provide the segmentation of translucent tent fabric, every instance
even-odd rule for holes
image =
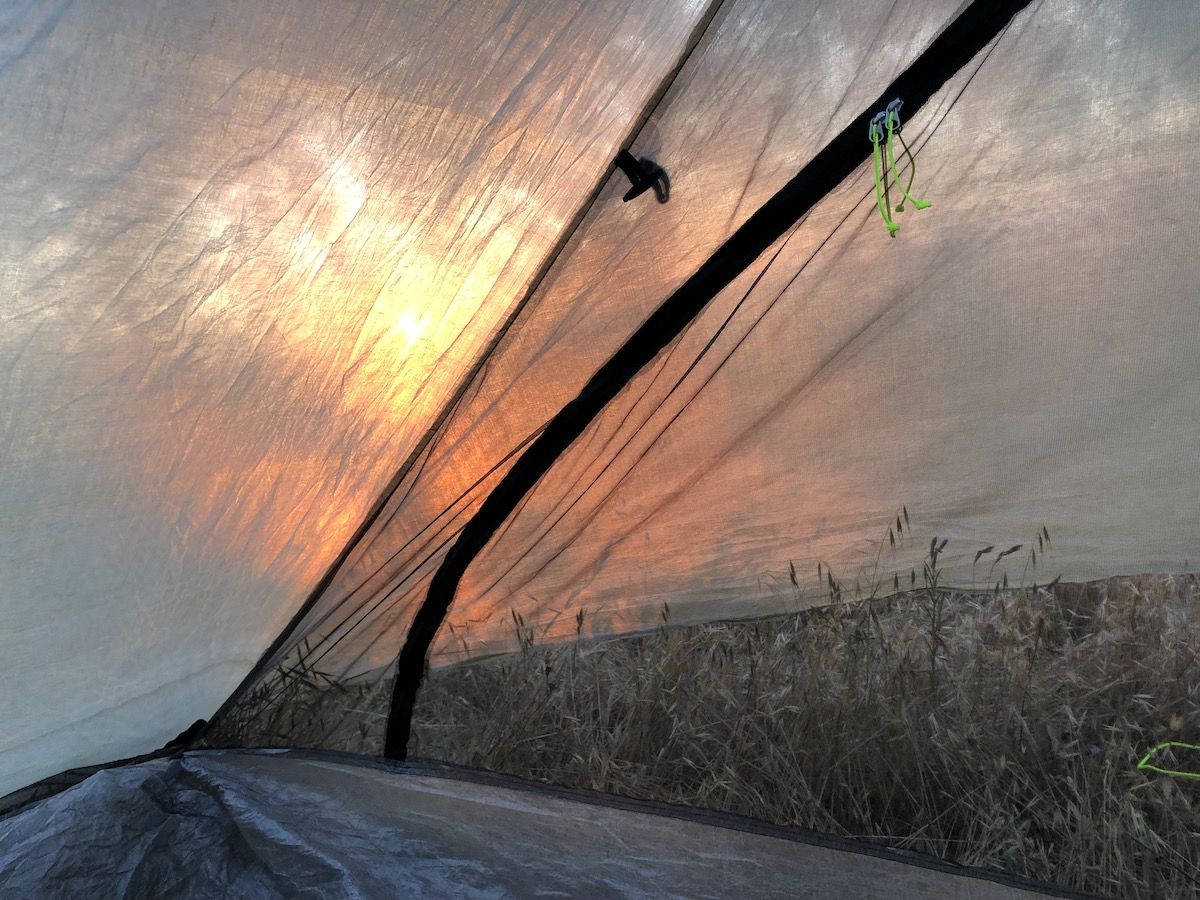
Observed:
[[[695,0],[512,3],[114,0],[104,4],[20,0],[0,8],[0,245],[2,400],[0,656],[6,688],[0,696],[0,794],[64,767],[144,752],[214,710],[242,679],[334,560],[569,228],[656,90],[677,63],[706,7]]]
[[[1200,7],[1190,2],[1098,4],[1045,0],[1033,4],[904,128],[918,160],[915,194],[933,199],[932,209],[906,214],[893,241],[876,212],[870,167],[841,186],[713,303],[604,413],[554,465],[469,569],[431,653],[433,665],[513,649],[520,620],[534,641],[653,628],[665,613],[675,623],[779,612],[828,599],[817,565],[846,581],[908,575],[928,545],[887,546],[887,527],[906,506],[924,533],[947,537],[946,576],[960,584],[1003,578],[1083,580],[1116,574],[1188,571],[1200,557],[1200,455],[1197,451],[1200,316],[1192,176],[1200,162]],[[667,205],[614,203],[626,184],[617,176],[365,535],[274,659],[340,677],[388,672],[445,549],[521,449],[653,310],[752,212],[849,121],[961,10],[957,4],[744,3],[727,3],[633,148],[653,155],[672,175],[672,198]],[[972,564],[978,549],[1021,545],[1024,551],[981,573]],[[1035,566],[1029,552],[1043,527],[1053,540]]]

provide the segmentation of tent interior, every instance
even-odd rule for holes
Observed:
[[[24,896],[1071,896],[1200,897],[1200,809],[1191,790],[1200,744],[1200,253],[1193,220],[1200,197],[1200,5],[1191,0],[408,0],[103,0],[12,0],[0,6],[1,509],[0,884]],[[990,818],[966,810],[985,777]]]

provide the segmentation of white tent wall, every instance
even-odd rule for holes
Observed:
[[[139,0],[93,4],[31,0],[0,9],[0,286],[1,532],[0,794],[67,767],[146,751],[217,707],[271,642],[337,555],[557,243],[706,11],[698,0],[490,3],[158,2]]]
[[[765,272],[766,257],[723,293],[555,464],[467,572],[433,651],[433,663],[515,647],[514,610],[541,640],[573,638],[583,611],[585,635],[651,628],[668,602],[674,623],[795,609],[787,566],[794,561],[810,604],[828,597],[816,578],[818,561],[853,582],[904,505],[924,537],[880,558],[879,580],[917,566],[932,534],[950,539],[944,563],[952,582],[981,583],[989,566],[973,572],[974,553],[990,544],[1025,547],[990,574],[1045,581],[1189,570],[1200,560],[1200,391],[1198,275],[1191,224],[1200,151],[1200,6],[1182,0],[1154,3],[1037,1],[905,127],[919,157],[916,193],[934,200],[891,241],[876,211],[869,165],[806,217]],[[745,218],[863,108],[958,11],[956,5],[746,3],[728,5],[640,139],[672,175],[671,203],[616,204],[623,185],[613,182],[432,445],[290,643],[304,640],[305,662],[337,676],[389,665],[447,544],[506,468],[506,457],[553,415],[654,308]],[[1031,540],[1044,525],[1053,537],[1050,555],[1030,567]]]

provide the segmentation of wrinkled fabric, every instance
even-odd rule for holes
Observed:
[[[328,5],[307,0],[246,4],[123,0],[108,7],[30,0],[0,10],[0,148],[6,177],[0,199],[0,455],[0,559],[6,583],[0,610],[0,792],[69,766],[146,751],[215,709],[287,624],[390,485],[383,508],[271,663],[337,680],[389,668],[448,544],[528,440],[709,254],[929,45],[964,3],[725,0],[632,145],[670,174],[671,202],[619,201],[629,182],[615,173],[587,207],[616,150],[681,58],[710,7],[696,0]],[[434,665],[512,649],[523,637],[549,641],[795,609],[830,599],[817,573],[870,587],[917,571],[930,537],[946,538],[943,583],[1040,582],[1193,570],[1200,555],[1200,411],[1194,173],[1200,163],[1200,6],[1188,0],[1038,0],[904,127],[919,162],[914,191],[934,202],[886,237],[866,165],[714,301],[553,466],[468,571],[434,649]],[[892,551],[887,529],[906,508],[914,526]],[[974,564],[982,548],[1021,546],[1001,562]]]
[[[994,900],[1045,896],[977,878],[892,860],[637,811],[598,806],[546,794],[279,754],[206,752],[98,773],[74,788],[0,822],[0,885],[8,895],[30,898],[365,898],[646,897],[931,898]]]
[[[103,4],[19,0],[0,7],[0,508],[0,667],[0,794],[66,767],[144,753],[215,710],[289,621],[441,410],[560,241],[681,52],[706,6],[697,0],[364,3],[122,0]]]

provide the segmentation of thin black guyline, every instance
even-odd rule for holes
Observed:
[[[724,367],[765,316],[783,296],[797,277],[804,271],[815,256],[832,238],[858,208],[870,195],[869,191],[845,214],[840,222],[818,246],[801,267],[793,278],[768,305],[747,331],[737,341],[727,354],[705,378],[693,394],[679,409],[674,412],[647,446],[642,449],[629,465],[626,471],[599,500],[577,528],[575,534],[518,588],[526,586],[530,580],[563,552],[570,543],[592,522],[602,506],[623,483],[628,476],[658,444],[669,429],[686,411]],[[624,540],[659,510],[657,509],[618,536],[618,540]],[[648,418],[641,428],[650,424]]]
[[[506,474],[465,527],[431,581],[425,601],[418,609],[398,658],[384,750],[386,756],[400,760],[406,756],[413,707],[425,669],[427,652],[454,598],[458,586],[469,565],[516,506],[607,404],[723,289],[802,216],[852,174],[867,157],[862,136],[874,111],[899,95],[913,111],[921,109],[948,80],[972,60],[1032,0],[974,0],[885,91],[803,168],[791,181],[754,213],[685,283],[660,306],[593,377],[574,400],[567,404]]]
[[[462,510],[454,511],[456,507],[507,462],[539,435],[545,426],[541,426],[509,451],[469,487],[394,552],[365,580],[347,594],[344,599],[332,607],[311,625],[309,633],[317,629],[336,613],[343,610],[350,599],[362,590],[390,564],[430,530],[436,523],[449,513],[455,513],[449,520],[438,527],[424,544],[414,551],[419,554],[451,528],[455,519],[462,514]],[[319,647],[333,636],[371,600],[369,596],[357,605],[333,628],[328,631],[313,647]],[[377,602],[382,602],[411,577],[411,573],[389,589],[387,595]],[[358,627],[374,610],[372,609],[357,623],[351,626],[350,631]],[[429,561],[427,556],[417,567],[424,565]],[[408,564],[403,562],[398,570],[405,568]],[[324,653],[318,659],[324,658]]]
[[[640,452],[621,477],[598,502],[597,507],[592,510],[576,530],[575,538],[582,532],[583,528],[593,520],[600,506],[607,501],[628,475],[658,443],[661,438],[680,416],[684,413],[724,367],[744,342],[805,270],[815,257],[838,232],[860,206],[870,198],[871,191],[867,191],[848,211],[814,250],[791,278],[761,312],[747,330],[707,376],[697,389],[671,417],[647,447]],[[699,363],[703,357],[725,330],[770,266],[780,254],[796,230],[792,230],[763,270],[706,344],[684,373],[668,391],[666,397],[670,397]],[[571,503],[552,525],[550,531],[582,499],[616,461],[614,456],[597,475]],[[526,587],[544,568],[558,558],[566,548],[566,544],[544,562],[514,590]],[[639,426],[617,452],[617,456],[627,448],[633,439],[650,422],[649,418]],[[483,592],[493,589],[498,583],[499,579],[492,582]],[[506,528],[518,517],[514,514],[505,523]],[[527,558],[529,550],[525,550],[517,561]],[[372,647],[379,640],[378,636],[367,648]],[[929,141],[927,137],[917,152]],[[672,352],[679,346],[678,342],[672,346]],[[623,421],[627,420],[632,411],[630,410]],[[947,114],[953,106],[953,102],[947,109]],[[515,564],[509,568],[508,572],[515,568]],[[438,549],[445,545],[445,541]],[[645,396],[645,390],[641,396]],[[428,561],[428,557],[422,564]]]
[[[817,254],[832,238],[869,194],[864,194],[862,200],[855,204],[832,231],[822,241],[791,279],[770,302],[760,315],[719,362],[715,368],[703,380],[692,395],[675,411],[649,443],[643,448],[626,468],[626,470],[599,500],[576,529],[574,535],[566,542],[515,589],[523,588],[547,566],[560,556],[594,519],[600,509],[620,487],[628,476],[658,444],[669,428],[690,408],[692,404],[730,360],[734,354],[749,337],[754,328],[760,323],[767,313],[791,286]],[[733,317],[749,296],[749,290],[731,312],[684,375],[680,377],[667,394],[669,398],[699,363],[704,354],[713,346],[731,322]],[[591,489],[616,461],[614,456],[597,475],[572,502],[566,511],[554,524],[553,528]],[[639,425],[622,446],[618,455],[630,446],[633,439],[649,425],[654,413],[661,408],[661,404]],[[526,557],[529,551],[524,551],[522,558]],[[626,537],[632,532],[627,531],[622,537]],[[766,274],[765,268],[759,278]],[[783,250],[782,245],[776,255]]]
[[[668,428],[686,411],[712,380],[723,368],[754,330],[782,297],[792,286],[796,280],[813,260],[818,252],[831,240],[859,207],[863,203],[869,199],[871,193],[869,189],[848,211],[839,222],[823,240],[789,280],[772,299],[746,331],[700,385],[694,394],[686,400],[682,407],[676,411],[647,447],[636,457],[627,470],[617,482],[600,500],[598,506],[603,504],[624,481],[628,474],[656,445]],[[767,271],[781,253],[795,233],[795,228],[786,237],[764,268],[758,275],[725,319],[685,371],[668,391],[664,400],[670,397],[682,384],[687,377],[699,364],[703,358],[727,328],[736,314],[742,307],[752,292],[766,275]],[[614,456],[602,469],[600,473],[586,485],[580,495],[574,498],[569,506],[555,521],[546,533],[553,529],[587,493],[591,489],[616,461],[617,457],[628,447],[634,437],[649,423],[649,418],[637,427]],[[524,587],[551,562],[559,557],[563,551],[564,547],[547,559],[543,564],[521,583],[520,587]],[[416,569],[405,580],[409,580],[449,541],[444,541],[431,555],[426,557]],[[528,550],[520,554],[517,561],[506,572],[511,572],[520,561],[528,556]],[[590,523],[596,514],[596,510],[592,511],[585,520],[584,524]],[[496,579],[484,591],[490,590],[496,586],[500,579]],[[669,350],[672,355],[679,346],[678,340]],[[516,518],[515,514],[509,518],[505,524],[506,528]],[[627,421],[632,412],[632,408],[626,414],[622,422]],[[352,627],[358,628],[368,616],[365,617]],[[947,115],[952,108],[956,98],[946,110]],[[639,397],[644,398],[648,392],[649,386]],[[926,137],[918,151],[929,141]],[[936,129],[936,125],[930,132],[930,137]],[[378,638],[367,647],[374,646]],[[581,476],[575,483],[576,487],[580,482]],[[580,529],[576,530],[576,537],[580,533]],[[797,229],[804,223],[797,223]],[[606,446],[611,443],[611,439],[604,445]],[[324,658],[324,653],[317,661]],[[656,375],[654,381],[660,376]]]
[[[621,455],[649,422],[655,410],[662,408],[665,403],[677,390],[710,350],[755,289],[795,233],[795,228],[785,238],[767,263],[746,290],[722,323],[671,387],[648,417],[629,434],[619,448],[584,487],[558,515],[542,533],[538,540],[544,539],[575,507],[612,467]],[[619,432],[631,418],[636,407],[647,395],[665,368],[664,364],[645,388],[639,397],[626,412],[617,428],[605,443],[605,449],[618,439]],[[520,553],[508,568],[493,580],[485,591],[493,589],[523,561],[532,550],[531,546]],[[524,587],[551,562],[561,554],[565,546],[552,556],[518,587]],[[585,474],[581,473],[564,492],[563,500],[583,482]],[[628,474],[628,469],[609,492],[599,501],[602,505]],[[682,335],[671,346],[669,358],[681,344]],[[552,511],[544,517],[537,530],[541,529],[556,511]],[[644,457],[644,453],[637,457],[632,465],[636,465]],[[685,403],[685,408],[696,395]],[[656,437],[651,446],[658,441]]]
[[[395,553],[389,559],[385,564],[381,565],[371,577],[372,577],[380,571],[406,548],[418,537],[422,534],[447,512],[449,512],[471,492],[476,488],[514,455],[524,446],[544,430],[546,422],[536,430],[529,435],[516,447],[510,450],[499,462],[492,466],[486,474],[477,480],[454,501],[436,517],[432,520],[430,524],[425,527],[412,538]],[[741,300],[727,318],[726,322],[719,328],[717,332],[707,343],[705,347],[701,350],[699,355],[690,363],[684,374],[684,378],[697,366],[704,355],[724,330],[729,321],[736,312],[748,296],[750,291],[755,288],[767,270],[764,269],[754,281]],[[656,374],[647,385],[639,397],[639,402],[648,394],[650,390],[657,382],[660,375]],[[660,368],[664,369],[667,368],[667,364],[673,356],[679,346],[677,341],[668,351],[667,355],[664,360],[664,365]],[[669,389],[666,396],[669,398],[680,385],[682,381],[682,379]],[[782,252],[783,247],[781,246],[772,257],[771,262]],[[626,413],[621,425],[618,430],[624,425],[632,411]],[[361,588],[361,586],[347,595],[347,599],[352,596]],[[615,435],[605,442],[606,447],[615,439]],[[355,624],[352,628],[360,627],[361,621]],[[618,451],[618,455],[625,449],[626,444]],[[428,557],[424,560],[420,564],[423,565],[428,561]],[[784,246],[790,238],[790,234],[787,239],[784,240]],[[689,331],[693,324],[689,323],[688,327]],[[335,633],[338,629],[334,628],[331,633]],[[445,525],[442,530],[451,526]],[[434,539],[441,534],[435,534]],[[578,479],[574,484],[579,485]],[[406,576],[406,580],[412,576]],[[768,262],[768,267],[772,264]],[[328,635],[323,639],[328,639]],[[343,627],[339,624],[338,628]],[[584,477],[581,474],[580,478]],[[395,586],[399,587],[400,585]]]

